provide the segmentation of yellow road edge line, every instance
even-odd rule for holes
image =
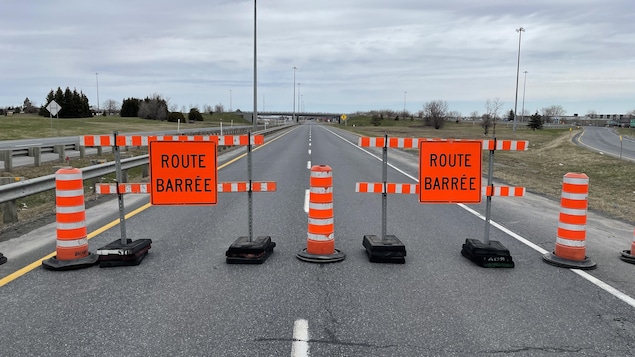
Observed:
[[[53,252],[6,276],[0,279],[0,287],[1,287],[16,279],[41,266],[43,261],[51,258],[55,256],[57,252]],[[116,219],[87,234],[87,238],[88,240],[114,227],[119,224],[119,219]],[[152,203],[148,203],[130,212],[124,216],[127,219],[151,207]],[[226,167],[242,158],[246,157],[248,153],[245,153],[225,163],[217,168],[219,170]],[[253,149],[252,152],[257,150],[273,142],[286,135],[296,129],[293,129]]]

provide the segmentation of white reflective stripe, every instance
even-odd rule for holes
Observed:
[[[313,171],[312,169],[311,173],[311,177],[322,178],[330,177],[332,176],[332,172],[330,171]]]
[[[333,209],[333,203],[317,203],[309,202],[309,209],[322,210],[326,210]]]
[[[403,138],[398,138],[397,143],[397,147],[400,148],[404,148],[405,144],[405,139]]]
[[[308,239],[322,241],[334,240],[334,234],[327,235],[319,234],[314,234],[308,233]]]
[[[82,239],[68,240],[59,240],[59,238],[56,242],[57,247],[61,247],[66,248],[83,246],[88,244],[88,242],[87,238],[80,238]]]
[[[559,222],[558,227],[559,228],[571,231],[585,231],[586,229],[586,224],[570,224]]]
[[[556,240],[556,243],[559,244],[567,246],[576,247],[585,247],[585,240],[574,240],[566,239],[558,237]]]
[[[570,177],[565,176],[563,180],[563,184],[564,183],[579,185],[588,185],[589,181],[589,179],[588,178],[584,178]]]
[[[56,196],[59,197],[73,197],[84,196],[84,192],[83,189],[79,189],[75,190],[56,190]]]
[[[238,183],[231,183],[231,192],[238,192]]]
[[[308,218],[308,223],[314,225],[329,225],[334,223],[334,219],[333,218],[321,219],[309,218],[311,217]]]
[[[587,210],[585,209],[573,209],[561,207],[560,212],[560,213],[569,215],[578,216],[586,216],[587,214]]]
[[[333,191],[332,187],[326,187],[328,188],[322,187],[310,187],[310,192],[312,193],[321,194],[332,193]]]
[[[396,184],[395,187],[395,193],[397,193],[401,194],[403,192],[402,189],[404,185],[405,184]],[[384,191],[386,191],[386,190],[384,187]],[[385,187],[385,185],[383,186]]]
[[[55,179],[61,181],[67,181],[82,180],[82,174],[81,172],[79,173],[69,173],[57,174],[55,175]]]
[[[56,212],[59,213],[66,214],[73,213],[77,213],[84,212],[85,210],[85,206],[83,205],[79,205],[77,206],[56,206]]]
[[[588,198],[588,193],[571,193],[565,192],[563,191],[561,195],[562,198],[573,200],[587,200]]]
[[[86,225],[85,220],[83,220],[79,222],[69,223],[63,223],[57,222],[56,227],[57,229],[64,230],[72,230],[81,228],[86,227]]]

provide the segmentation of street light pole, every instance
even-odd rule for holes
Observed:
[[[524,71],[524,76],[523,95],[522,103],[521,118],[521,122],[524,122],[524,113],[525,95],[526,83],[527,71]]]
[[[232,112],[232,91],[231,89],[229,90],[230,94],[230,106],[229,111]]]
[[[99,90],[98,77],[98,73],[96,73],[96,79],[97,95],[97,112],[99,112]]]
[[[296,83],[295,85],[296,79],[296,73],[297,67],[294,66],[293,69],[293,120],[294,124],[296,122],[295,111],[296,106],[295,105],[295,93]]]
[[[404,91],[404,104],[403,115],[405,118],[406,112],[406,99],[407,91]]]
[[[516,131],[517,106],[518,89],[519,77],[520,52],[521,46],[521,42],[522,32],[525,32],[525,28],[521,27],[515,30],[519,33],[518,55],[517,60],[517,73],[516,84],[515,101],[514,114],[513,131]]]
[[[252,116],[253,124],[253,130],[256,131],[257,129],[257,116],[258,118],[257,109],[257,10],[257,2],[258,1],[254,0],[254,50],[253,48],[254,53],[253,76],[254,76],[253,99],[253,118]]]
[[[301,83],[298,83],[298,116],[299,118],[300,108],[300,87]]]

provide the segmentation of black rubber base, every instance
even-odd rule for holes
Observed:
[[[628,263],[635,264],[635,256],[633,255],[631,255],[631,250],[625,250],[621,252],[621,254],[620,259]]]
[[[543,255],[543,260],[547,263],[558,267],[579,269],[584,270],[591,270],[596,268],[597,264],[588,257],[581,261],[577,261],[561,258],[557,256],[552,252],[547,254]]]
[[[271,236],[258,236],[254,241],[249,241],[249,237],[240,237],[230,246],[226,252],[226,262],[229,264],[263,264],[272,253],[273,255],[273,250],[277,243],[271,241]]]
[[[8,261],[7,257],[5,257],[1,252],[0,254],[0,265],[1,265],[7,262]]]
[[[461,254],[465,257],[481,267],[490,268],[514,268],[515,265],[509,251],[498,241],[490,240],[488,246],[476,239],[466,239],[465,243],[462,246]]]
[[[58,260],[56,256],[46,260],[42,261],[42,266],[47,269],[52,270],[60,271],[67,270],[71,270],[85,268],[90,267],[96,264],[98,260],[98,256],[89,252],[88,256],[83,258],[70,260]]]
[[[362,242],[368,256],[370,262],[383,263],[389,263],[404,264],[405,262],[406,251],[405,246],[395,235],[386,235],[386,239],[384,240],[375,235],[363,235],[363,242]]]
[[[105,246],[98,249],[96,253],[99,257],[100,268],[127,266],[135,266],[140,264],[146,256],[151,247],[152,239],[141,239],[133,241],[130,239],[126,239],[126,244],[122,244],[121,239],[118,239]]]
[[[315,263],[331,263],[343,261],[347,256],[342,252],[335,248],[335,252],[332,254],[318,255],[320,254],[311,254],[307,252],[306,248],[300,252],[296,254],[297,258],[303,261]]]

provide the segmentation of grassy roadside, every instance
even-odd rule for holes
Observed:
[[[569,172],[585,173],[589,178],[589,209],[607,216],[635,224],[635,163],[600,154],[573,144],[572,139],[582,129],[546,129],[533,131],[520,124],[514,132],[511,124],[498,124],[495,130],[496,139],[529,140],[529,151],[495,151],[494,164],[494,178],[509,185],[526,187],[528,191],[556,200],[560,199],[563,176]],[[356,117],[349,123],[339,125],[339,127],[364,135],[373,136],[412,137],[484,139],[483,131],[478,122],[446,123],[444,128],[437,130],[427,127],[423,127],[421,121],[383,119],[381,126],[371,126],[370,118]],[[489,152],[483,151],[483,173],[487,172]],[[635,135],[631,129],[622,129],[621,135]],[[493,130],[490,128],[490,139]]]
[[[224,127],[232,125],[248,125],[252,122],[245,121],[241,116],[234,113],[217,113],[212,115],[208,114],[203,115],[204,120],[191,123],[178,123],[163,121],[159,121],[136,118],[124,118],[117,116],[99,116],[90,118],[70,119],[51,119],[35,115],[23,114],[18,114],[11,116],[0,116],[0,140],[15,140],[36,138],[85,135],[90,134],[111,134],[115,129],[122,133],[131,132],[171,130],[184,129],[205,128],[217,126],[222,122]]]

